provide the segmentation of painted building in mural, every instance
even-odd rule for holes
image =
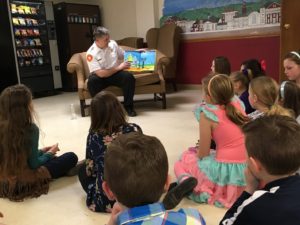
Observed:
[[[226,9],[221,14],[219,18],[211,16],[205,20],[198,19],[193,21],[177,18],[179,17],[170,17],[166,19],[164,23],[175,23],[182,28],[184,32],[199,32],[220,31],[224,30],[245,29],[249,28],[275,25],[279,25],[281,16],[280,13],[280,4],[275,2],[271,2],[266,4],[258,11],[247,12],[247,7],[245,3],[241,5],[241,13],[235,10]]]

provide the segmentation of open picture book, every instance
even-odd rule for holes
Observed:
[[[131,50],[129,51],[125,51],[124,54],[124,61],[126,61],[130,62],[131,65],[129,69],[126,70],[128,71],[135,72],[154,71],[156,62],[156,51],[154,50],[136,51],[138,50]]]

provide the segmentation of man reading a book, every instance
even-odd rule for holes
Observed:
[[[86,58],[89,69],[91,74],[88,79],[88,84],[87,82],[88,89],[92,97],[102,90],[109,86],[115,86],[119,87],[123,90],[124,100],[124,107],[128,114],[128,116],[132,117],[137,115],[134,109],[133,104],[133,99],[135,88],[135,79],[132,73],[124,71],[130,67],[130,62],[123,62],[124,56],[124,52],[122,48],[120,48],[116,42],[110,39],[109,32],[107,28],[101,27],[97,27],[94,31],[94,41],[93,45],[89,48],[86,54]]]

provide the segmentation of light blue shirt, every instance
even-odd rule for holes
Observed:
[[[195,209],[191,208],[181,209],[177,211],[171,211],[165,210],[164,206],[160,203],[151,204],[132,208],[124,211],[118,216],[117,221],[117,225],[177,225],[206,225],[205,221],[199,211]]]

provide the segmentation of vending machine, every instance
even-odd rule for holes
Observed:
[[[55,89],[61,89],[62,87],[61,70],[61,66],[60,66],[58,49],[57,36],[55,23],[53,7],[53,3],[50,1],[45,1],[46,20],[48,31],[48,35],[50,51],[52,66],[52,67],[54,86]]]
[[[16,83],[21,83],[26,85],[34,92],[49,91],[54,89],[54,85],[48,36],[45,9],[44,1],[30,0],[22,1],[10,0],[1,1],[1,19],[2,19],[0,27],[1,33],[5,39],[1,39],[1,46],[7,42],[8,46],[4,48],[2,54],[7,55],[9,62],[14,63],[8,67],[2,66],[8,74],[5,75],[5,80],[1,85],[2,90],[6,85],[10,85]]]

